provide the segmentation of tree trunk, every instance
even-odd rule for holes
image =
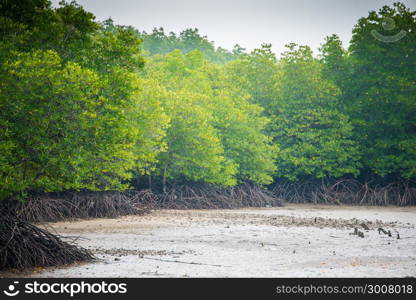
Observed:
[[[167,167],[165,164],[164,168],[163,181],[163,193],[165,194],[167,193],[166,188],[166,177]]]

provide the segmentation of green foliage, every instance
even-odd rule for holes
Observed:
[[[101,76],[95,72],[81,67],[75,63],[62,64],[58,54],[50,50],[45,52],[39,50],[32,53],[17,55],[15,60],[3,63],[0,91],[0,102],[2,126],[1,146],[2,152],[1,174],[2,190],[5,194],[23,191],[27,189],[54,191],[65,189],[123,189],[122,180],[131,178],[131,170],[135,169],[143,173],[161,149],[161,140],[164,135],[163,129],[166,125],[166,118],[158,102],[152,98],[145,102],[138,88],[139,80],[136,75],[120,69],[112,71],[111,77]]]
[[[106,170],[105,166],[114,160],[105,158],[106,152],[111,143],[107,143],[106,132],[99,128],[106,121],[102,114],[98,119],[96,110],[107,102],[100,92],[101,86],[98,76],[92,72],[81,68],[77,64],[70,63],[66,66],[62,65],[59,56],[53,51],[38,51],[28,54],[18,54],[16,60],[5,62],[2,69],[1,102],[1,119],[6,122],[2,131],[7,135],[1,138],[7,149],[11,147],[14,151],[9,153],[7,168],[2,173],[2,183],[6,185],[2,190],[31,188],[52,191],[63,188],[91,188],[95,186],[92,175]],[[125,150],[111,147],[115,159],[124,158],[117,153]],[[93,161],[105,159],[103,165],[95,165]],[[114,172],[124,176],[124,166]],[[13,182],[18,182],[17,188],[13,186]],[[84,181],[90,179],[89,183]],[[94,143],[89,142],[93,139]]]
[[[223,67],[211,64],[203,58],[203,54],[199,51],[193,51],[184,55],[178,49],[164,56],[155,56],[146,66],[146,77],[159,80],[161,92],[165,98],[164,104],[171,120],[171,125],[167,134],[167,141],[168,149],[166,153],[161,154],[159,173],[174,179],[184,178],[188,180],[204,181],[221,185],[233,185],[238,181],[249,180],[260,183],[270,183],[272,174],[275,168],[273,161],[275,154],[275,147],[270,145],[270,139],[262,132],[268,120],[261,116],[261,109],[256,105],[249,103],[246,98],[241,96],[226,74]]]
[[[229,63],[227,67],[229,73],[234,83],[242,93],[247,93],[250,97],[249,101],[260,105],[265,108],[265,113],[268,114],[274,98],[275,89],[278,73],[277,59],[271,49],[271,44],[262,44],[261,48],[255,49],[249,54],[244,54],[240,55],[239,59]]]
[[[94,22],[94,15],[86,11],[75,2],[68,3],[64,1],[60,2],[61,6],[56,9],[52,8],[49,1],[45,0],[25,0],[21,1],[7,0],[3,0],[0,5],[0,30],[4,35],[9,45],[20,51],[29,51],[32,49],[53,50],[60,54],[61,58],[65,61],[73,60],[76,57],[79,50],[89,43],[89,35],[94,32],[99,28],[98,24]]]
[[[86,67],[91,68],[101,73],[108,74],[115,68],[121,68],[130,72],[138,72],[144,65],[144,60],[140,51],[141,40],[138,39],[133,29],[129,27],[119,26],[114,26],[111,31],[105,28],[98,30],[91,36],[88,46],[84,46],[75,60]]]
[[[338,177],[348,174],[357,174],[359,166],[356,146],[352,140],[352,127],[347,116],[341,113],[338,108],[339,90],[332,82],[322,79],[322,68],[319,62],[313,56],[309,47],[290,44],[288,51],[282,54],[282,59],[278,61],[270,49],[270,45],[263,45],[261,49],[257,49],[248,55],[244,55],[238,60],[229,64],[229,71],[233,80],[243,90],[249,93],[251,102],[260,104],[265,110],[264,114],[272,121],[266,130],[280,150],[277,159],[277,177],[286,177],[293,180],[306,176],[310,176],[320,178],[330,176]]]
[[[283,54],[282,78],[278,82],[277,92],[278,96],[275,105],[276,120],[274,124],[275,139],[282,149],[278,160],[279,174],[292,180],[302,176],[312,176],[317,178],[328,177],[338,177],[348,174],[359,174],[359,158],[356,146],[352,139],[352,127],[347,116],[340,112],[338,103],[339,89],[332,83],[322,78],[322,71],[319,62],[313,58],[312,53],[308,46],[288,45],[289,50]]]
[[[373,11],[369,13],[368,17],[360,19],[354,28],[353,35],[349,50],[352,69],[344,92],[349,112],[354,125],[355,138],[360,145],[363,156],[363,164],[372,172],[382,176],[392,175],[411,178],[416,176],[416,138],[415,134],[416,122],[415,116],[416,112],[416,57],[414,52],[416,41],[416,12],[412,12],[402,4],[397,3],[392,7],[385,6],[377,13]],[[393,36],[403,31],[406,35],[395,42],[384,42],[375,38],[374,33],[375,31],[384,36]],[[383,22],[393,22],[397,26],[392,30]]]
[[[325,38],[325,42],[320,49],[320,61],[322,64],[322,74],[325,79],[330,80],[334,83],[339,87],[342,94],[340,98],[341,102],[345,101],[344,100],[343,95],[345,90],[347,89],[348,81],[349,76],[351,76],[351,67],[349,58],[348,51],[344,49],[341,41],[337,35],[334,34]]]
[[[262,115],[263,109],[257,104],[250,103],[248,95],[240,95],[241,91],[237,88],[224,70],[215,70],[211,76],[215,105],[214,109],[215,115],[215,126],[218,130],[225,150],[225,156],[231,161],[235,163],[238,169],[237,176],[239,182],[251,181],[262,184],[268,184],[272,182],[272,177],[276,170],[275,160],[278,153],[278,146],[272,144],[272,138],[266,135],[265,132],[270,120]]]
[[[62,1],[62,7],[55,9],[50,8],[49,3],[40,1],[40,5],[27,2],[2,6],[0,21],[2,32],[9,32],[1,44],[2,62],[0,72],[1,81],[0,90],[0,144],[1,156],[0,163],[1,199],[31,190],[42,191],[59,191],[69,189],[122,189],[126,187],[126,180],[130,179],[133,171],[137,174],[143,174],[155,163],[157,154],[164,149],[163,139],[168,120],[157,99],[148,99],[140,91],[141,80],[136,72],[144,65],[140,53],[140,40],[128,28],[118,27],[112,32],[102,30],[98,24],[92,23],[93,15],[86,12],[75,3],[67,4]],[[13,11],[26,10],[40,15],[22,20]]]
[[[47,0],[23,1],[2,0],[0,4],[0,145],[0,200],[31,191],[44,191],[125,189],[133,179],[150,175],[174,181],[196,181],[228,186],[247,181],[268,185],[275,178],[283,177],[294,180],[306,177],[317,178],[369,174],[407,178],[416,177],[416,87],[414,46],[416,42],[416,14],[401,4],[383,8],[360,20],[353,30],[353,36],[349,49],[344,49],[338,35],[327,36],[317,59],[309,47],[290,44],[280,59],[275,56],[268,43],[248,53],[237,44],[231,52],[216,46],[196,29],[186,29],[178,35],[156,28],[149,34],[127,26],[116,26],[110,18],[101,24],[94,21],[95,17],[76,3],[62,1],[57,9]],[[380,41],[380,35],[387,36],[401,32],[406,33],[401,39],[391,42]],[[391,30],[392,21],[398,28]]]
[[[175,50],[181,50],[184,54],[194,50],[198,50],[202,52],[207,59],[216,63],[223,63],[235,59],[238,55],[242,54],[245,49],[237,45],[235,47],[232,52],[220,47],[215,48],[214,43],[208,40],[206,36],[201,36],[198,29],[193,29],[189,28],[184,30],[177,35],[171,32],[167,35],[162,27],[159,28],[154,28],[151,34],[144,31],[138,34],[143,40],[143,50],[150,53],[151,55],[160,54],[166,54]],[[111,23],[111,19],[107,22]]]
[[[274,125],[275,139],[282,149],[278,161],[281,170],[278,175],[293,179],[306,175],[318,178],[327,177],[339,177],[349,173],[357,175],[359,171],[358,154],[355,144],[352,139],[352,127],[347,117],[338,110],[338,102],[339,90],[334,84],[322,78],[320,64],[313,57],[309,47],[290,44],[282,59],[283,67],[282,77],[277,88],[278,95],[275,105],[275,113],[276,117]]]

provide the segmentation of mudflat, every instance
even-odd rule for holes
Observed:
[[[94,262],[67,266],[39,269],[24,275],[38,277],[395,277],[416,276],[416,207],[381,207],[302,205],[287,205],[279,208],[252,208],[233,210],[158,210],[144,216],[130,216],[113,219],[95,219],[41,224],[46,228],[61,235],[78,238],[78,244],[91,250],[98,259]]]

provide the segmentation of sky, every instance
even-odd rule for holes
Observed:
[[[359,18],[368,15],[369,10],[377,10],[384,5],[390,5],[398,0],[252,0],[108,0],[77,0],[79,4],[96,15],[98,22],[111,17],[116,24],[133,26],[141,31],[151,32],[154,27],[163,27],[167,33],[171,31],[178,33],[187,28],[198,28],[201,34],[206,36],[218,46],[231,50],[236,43],[250,51],[264,43],[272,43],[274,52],[279,53],[284,52],[284,45],[292,42],[311,46],[314,51],[318,49],[326,36],[337,33],[346,47],[351,37],[351,30]],[[416,0],[401,0],[404,4],[412,10],[416,10]],[[60,0],[52,0],[52,4],[56,5]]]

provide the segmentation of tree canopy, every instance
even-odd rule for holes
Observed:
[[[231,51],[216,46],[196,29],[186,29],[178,34],[165,32],[163,28],[156,28],[150,34],[130,26],[116,25],[110,18],[102,23],[95,21],[95,16],[76,3],[63,1],[54,9],[48,0],[24,1],[2,0],[0,7],[0,199],[21,196],[29,192],[45,192],[71,190],[122,190],[130,187],[133,182],[149,176],[173,182],[200,182],[226,187],[249,181],[265,186],[280,178],[299,180],[306,178],[371,177],[397,179],[414,179],[416,175],[416,27],[416,13],[399,3],[370,12],[355,25],[349,47],[345,48],[336,34],[328,36],[315,56],[309,46],[291,43],[279,57],[274,54],[270,44],[264,44],[248,53],[238,44]]]

